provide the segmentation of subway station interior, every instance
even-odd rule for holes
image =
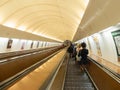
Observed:
[[[0,0],[0,90],[120,90],[120,0]],[[87,50],[86,59],[84,59],[82,55],[83,49]],[[72,48],[72,52],[68,51],[71,46]],[[84,60],[87,60],[87,63],[83,63]],[[82,46],[84,42],[85,46]]]

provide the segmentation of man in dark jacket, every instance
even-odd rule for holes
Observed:
[[[82,42],[84,43],[81,43],[82,48],[79,54],[79,56],[81,56],[80,66],[81,70],[84,70],[86,66],[88,63],[88,61],[87,56],[89,52],[88,53],[88,49],[86,49],[86,43]]]
[[[68,54],[69,52],[69,56],[71,59],[73,54],[73,50],[74,46],[71,44],[73,43],[71,43],[67,50]]]

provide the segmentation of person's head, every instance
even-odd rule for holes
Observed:
[[[86,48],[86,43],[84,42],[80,44],[82,45],[81,46],[82,48]]]
[[[81,46],[81,44],[77,44],[77,48],[80,48]]]

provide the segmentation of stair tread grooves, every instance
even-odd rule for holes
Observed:
[[[90,80],[89,79],[89,78],[85,72],[80,72],[80,66],[75,64],[75,61],[70,59],[68,65],[66,76],[64,87],[64,90],[94,90],[94,88]]]

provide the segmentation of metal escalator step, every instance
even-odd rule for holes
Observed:
[[[64,90],[94,90],[94,88],[86,73],[84,72],[80,72],[80,68],[78,64],[77,66],[73,60],[69,60],[68,69],[67,70],[65,82],[64,86]]]
[[[63,90],[94,90],[94,88],[90,87],[68,87]]]
[[[92,87],[92,84],[91,83],[81,82],[74,82],[76,83],[72,82],[66,82],[65,84],[68,88],[69,86],[72,87],[81,87],[79,86],[86,87]]]

